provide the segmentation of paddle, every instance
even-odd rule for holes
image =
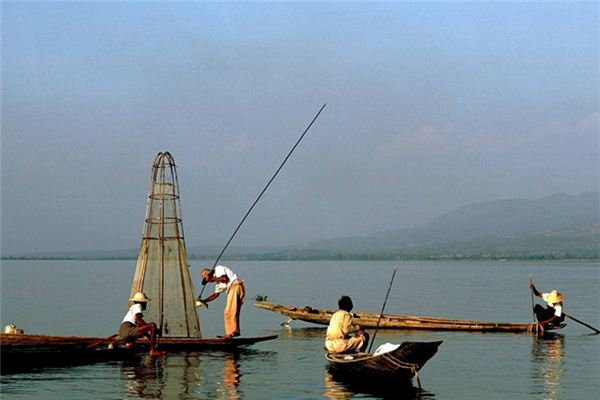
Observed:
[[[568,318],[592,330],[597,334],[600,334],[600,330],[599,330],[592,326],[568,314],[563,312],[564,315]],[[532,284],[533,283],[532,276],[530,273],[530,284]],[[533,291],[531,291],[532,293],[532,303],[533,301]],[[537,323],[536,325],[536,334],[537,332]]]
[[[533,280],[531,272],[529,275],[530,290],[531,296],[532,320],[532,326],[535,325],[535,332],[537,336],[538,334],[538,330],[539,326],[536,322],[536,320],[534,308],[534,297],[533,290],[531,290],[531,285],[533,285]],[[531,332],[533,332],[533,329],[531,329]]]
[[[600,334],[600,330],[599,330],[588,324],[584,322],[579,320],[572,316],[568,314],[564,313],[565,316],[570,319],[582,325],[587,327],[592,330],[595,331],[596,334]]]
[[[392,276],[389,285],[385,298],[376,326],[376,328],[367,353],[370,353],[379,327],[379,325],[383,315],[384,309],[386,305],[388,298],[392,285],[396,272],[397,268],[394,268]]]

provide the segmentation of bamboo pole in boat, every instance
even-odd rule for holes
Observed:
[[[386,295],[377,323],[375,331],[373,337],[369,346],[368,353],[371,351],[379,326],[388,298],[396,272],[397,268],[394,268],[393,272],[388,289]]]
[[[536,320],[534,308],[534,295],[532,290],[531,289],[531,285],[533,285],[533,278],[531,272],[529,275],[530,290],[531,296],[532,317],[532,327],[534,324],[535,328],[535,333],[537,337],[539,334],[538,323],[537,325]],[[533,333],[533,328],[532,331]]]

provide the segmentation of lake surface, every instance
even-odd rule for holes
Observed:
[[[290,330],[279,325],[285,317],[253,307],[255,295],[267,295],[270,302],[335,309],[338,298],[345,293],[353,298],[356,311],[380,312],[394,266],[399,268],[385,310],[390,313],[513,322],[531,322],[531,299],[528,287],[531,272],[540,291],[556,288],[565,294],[565,311],[598,328],[600,323],[600,265],[590,263],[511,263],[341,262],[255,262],[225,261],[246,283],[247,299],[242,311],[241,326],[244,337],[278,333],[279,339],[257,344],[237,353],[214,352],[176,353],[152,360],[145,355],[134,361],[102,363],[73,367],[1,375],[1,397],[9,399],[314,399],[380,398],[372,394],[353,391],[332,379],[327,372],[323,352],[324,329],[294,320]],[[590,335],[591,330],[568,320],[568,326],[549,338],[539,339],[523,334],[378,331],[375,345],[388,342],[444,340],[438,352],[421,371],[422,399],[596,399],[600,390],[600,335]],[[126,309],[136,261],[1,261],[1,325],[13,323],[28,333],[98,336],[103,337],[115,333]],[[213,337],[223,332],[222,313],[225,301],[221,298],[199,312],[203,337]],[[200,287],[199,271],[206,265],[193,261],[192,272],[196,288]],[[392,398],[412,398],[412,393],[391,393]]]

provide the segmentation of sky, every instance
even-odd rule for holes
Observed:
[[[361,235],[421,225],[446,212],[466,204],[506,198],[535,199],[558,192],[573,194],[600,190],[599,127],[600,97],[599,6],[597,2],[313,2],[1,2],[1,255],[54,251],[129,249],[140,245],[151,166],[156,153],[169,150],[177,163],[186,246],[224,245],[240,220],[323,103],[327,106],[235,237],[232,246],[304,244],[322,239]]]

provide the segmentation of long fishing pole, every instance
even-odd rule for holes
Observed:
[[[368,353],[370,353],[379,327],[380,322],[382,318],[383,314],[388,298],[392,285],[396,272],[397,268],[394,268],[392,276],[390,282],[381,311],[377,322],[375,331],[373,337],[369,346]]]
[[[312,126],[326,105],[326,103],[324,103],[317,113],[296,142],[285,158],[251,206],[242,219],[219,254],[210,270],[214,270],[223,254],[255,206],[266,191],[272,182],[283,167],[301,141]],[[203,280],[203,287],[198,298],[200,300],[204,290],[206,286]]]

